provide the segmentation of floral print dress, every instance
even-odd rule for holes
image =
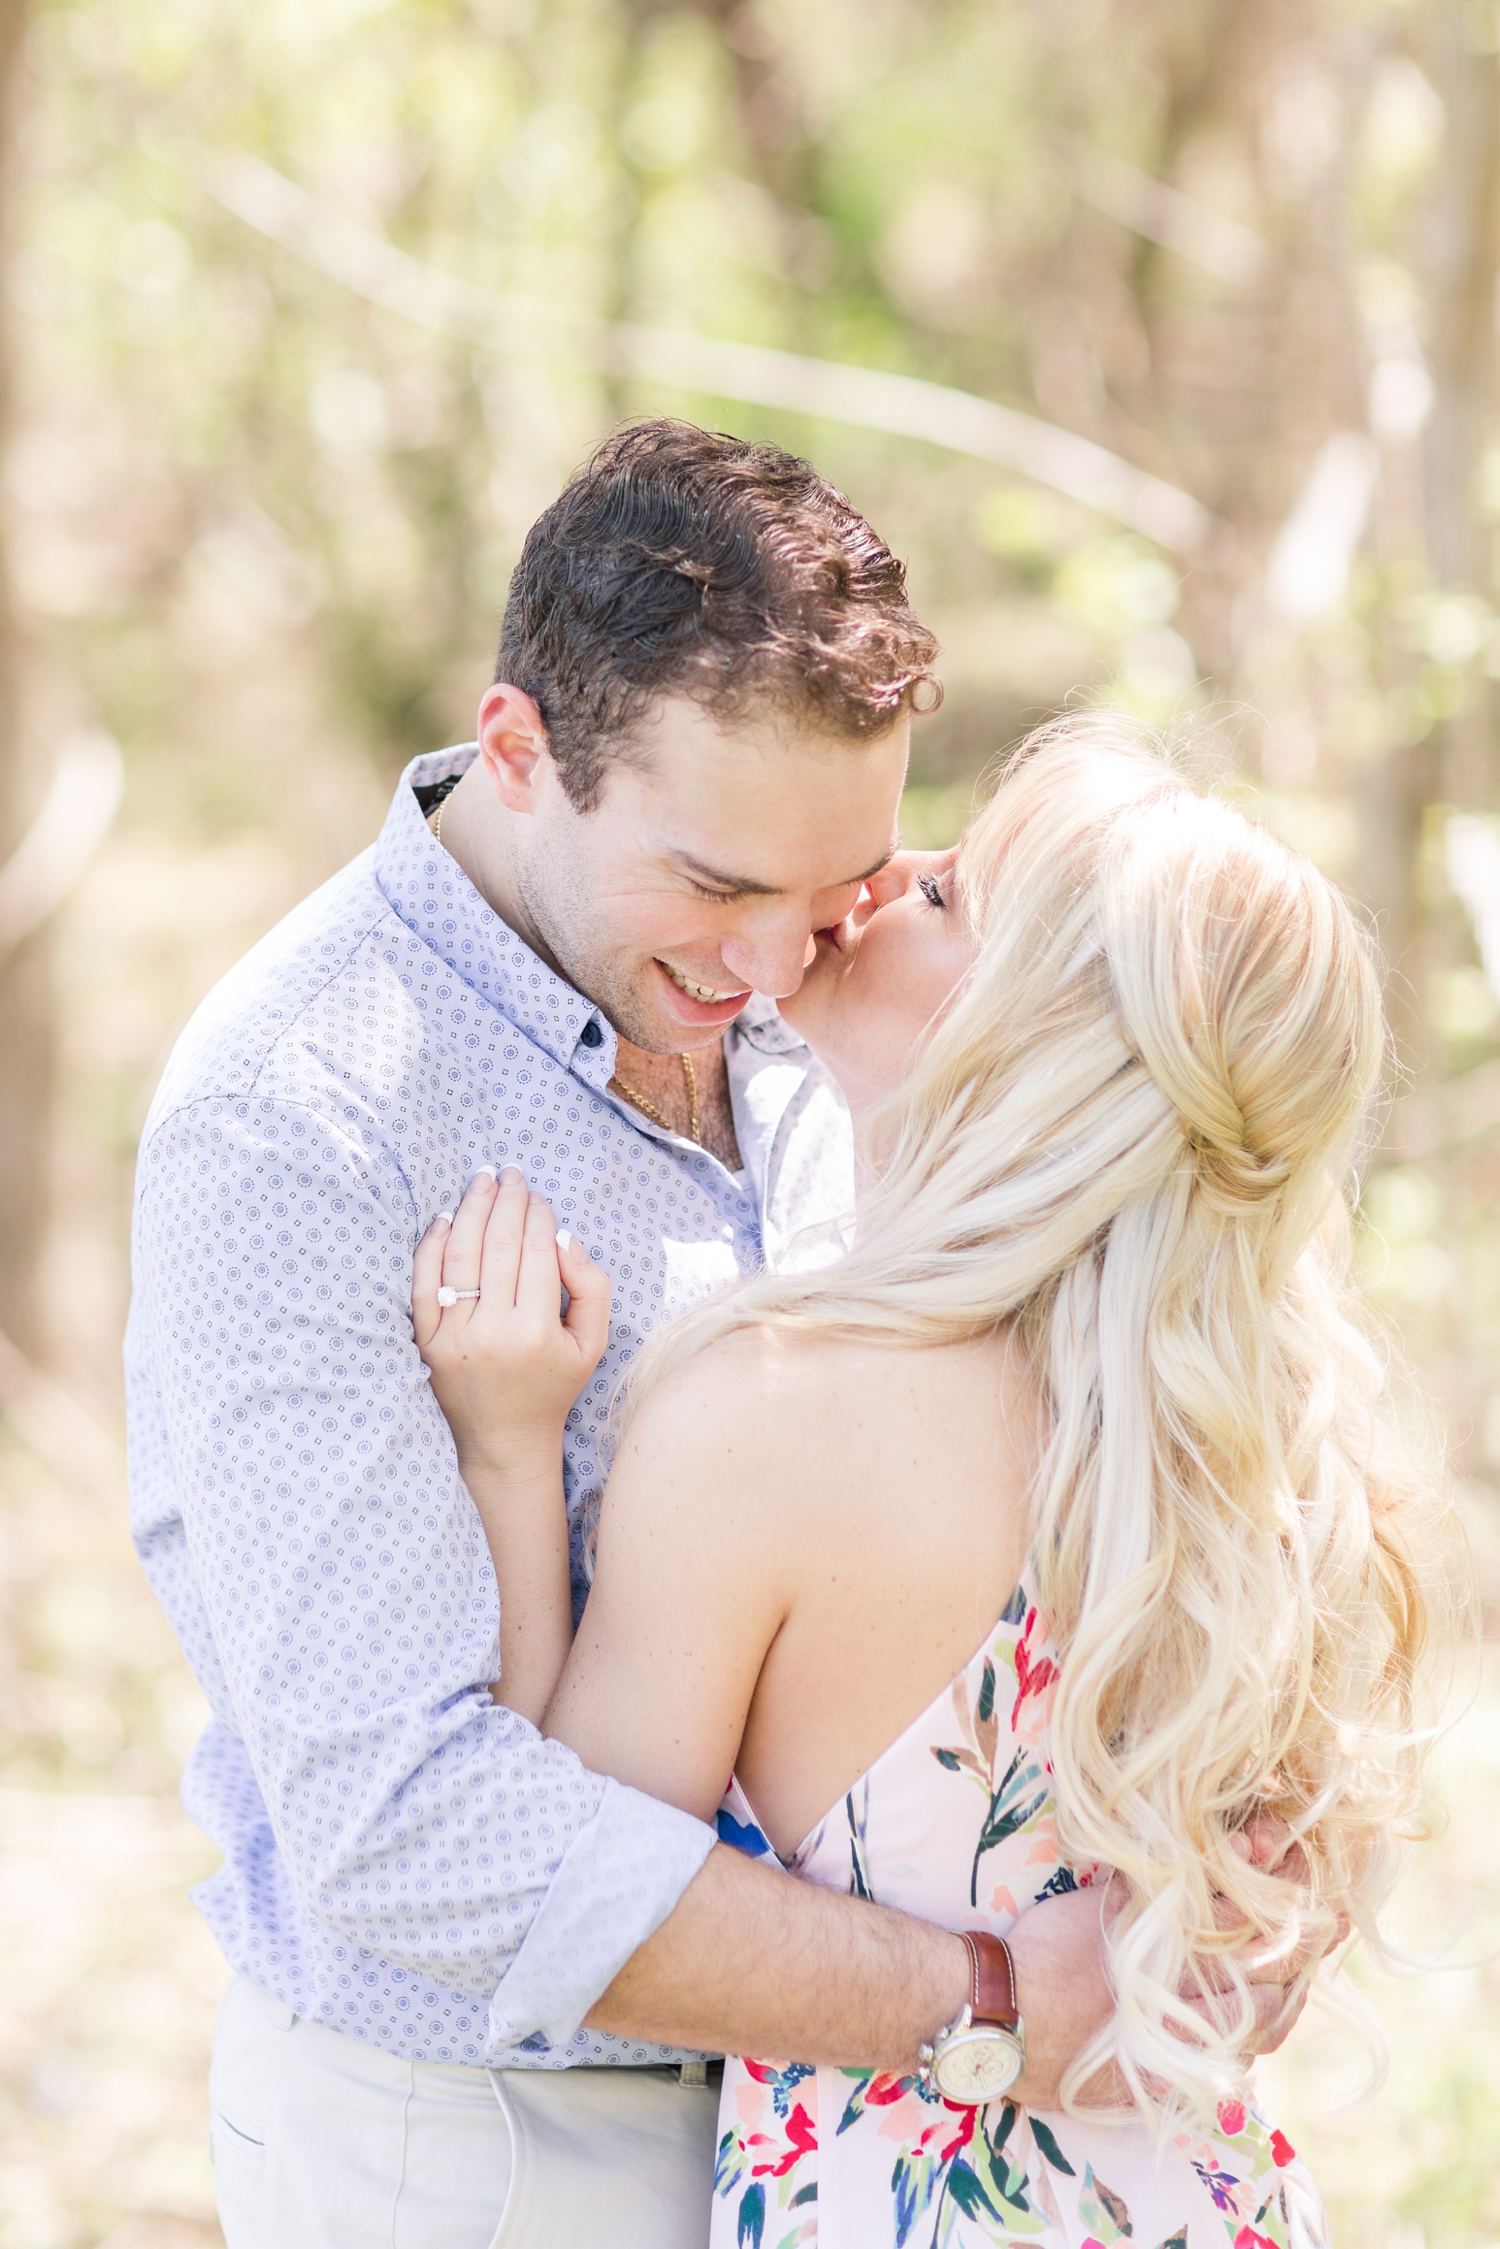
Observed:
[[[1317,2190],[1286,2140],[1248,2103],[1223,2102],[1213,2134],[1177,2130],[1157,2149],[1138,2120],[1102,2124],[1024,2110],[1004,2099],[978,2110],[949,2104],[914,2078],[731,2057],[725,2067],[714,2189],[712,2249],[1042,2249],[1327,2249]],[[1027,1576],[974,1659],[818,1825],[789,1863],[799,1877],[896,1907],[948,1928],[987,1927],[1003,1935],[1034,1901],[1090,1882],[1059,1863],[1047,1736],[1058,1661]],[[736,1780],[718,1816],[721,1837],[754,1855],[775,1856]]]

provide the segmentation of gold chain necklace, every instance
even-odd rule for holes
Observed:
[[[448,800],[446,796],[439,804],[427,822],[436,843],[441,844],[441,827],[443,814]]]
[[[699,1120],[699,1109],[695,1070],[690,1055],[685,1052],[679,1055],[690,1108],[688,1135],[696,1145],[702,1145]],[[657,1106],[616,1074],[609,1084],[641,1111],[669,1132],[675,1129]]]

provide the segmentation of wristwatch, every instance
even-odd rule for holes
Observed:
[[[1009,2092],[1025,2068],[1025,2031],[1017,2007],[1013,1959],[1005,1940],[989,1932],[962,1932],[971,1963],[971,2000],[960,2016],[920,2049],[921,2078],[948,2102],[978,2107]]]

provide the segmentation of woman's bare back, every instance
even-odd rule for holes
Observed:
[[[736,1768],[779,1850],[789,1855],[817,1819],[949,1681],[990,1631],[1017,1582],[1027,1549],[1025,1498],[1035,1445],[1036,1389],[1020,1353],[998,1338],[933,1350],[777,1339],[758,1356],[778,1359],[771,1386],[783,1475],[804,1526],[791,1562],[791,1606],[764,1660]]]
[[[1026,1495],[1036,1440],[1036,1388],[1021,1352],[1002,1335],[942,1348],[885,1347],[753,1329],[722,1338],[653,1390],[628,1428],[604,1499],[596,1583],[547,1723],[596,1766],[711,1818],[732,1770],[738,1772],[774,1843],[785,1853],[962,1667],[1005,1607],[1027,1554]]]

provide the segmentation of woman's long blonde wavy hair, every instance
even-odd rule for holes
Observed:
[[[1368,1931],[1418,1811],[1420,1740],[1413,1718],[1413,1673],[1428,1630],[1442,1500],[1436,1477],[1403,1445],[1348,1270],[1354,1169],[1382,1071],[1385,1044],[1377,973],[1348,905],[1311,863],[1103,722],[1067,721],[1032,738],[964,838],[956,862],[957,899],[979,937],[978,957],[886,1117],[852,1249],[822,1270],[762,1276],[680,1320],[642,1359],[629,1401],[719,1335],[757,1323],[881,1344],[947,1344],[1004,1328],[1030,1353],[1044,1401],[1044,1437],[1032,1492],[1034,1566],[1063,1662],[1051,1736],[1063,1856],[1118,1869],[1125,1897],[1109,1936],[1119,2012],[1071,2073],[1071,2088],[1113,2058],[1144,2108],[1202,2113],[1244,2081],[1236,2053],[1253,2020],[1233,1949],[1255,1933],[1284,1948],[1341,1912]],[[1313,1897],[1245,1863],[1230,1838],[1261,1807],[1284,1817],[1307,1842]],[[1196,1993],[1207,2019],[1185,2017],[1181,1993]]]

